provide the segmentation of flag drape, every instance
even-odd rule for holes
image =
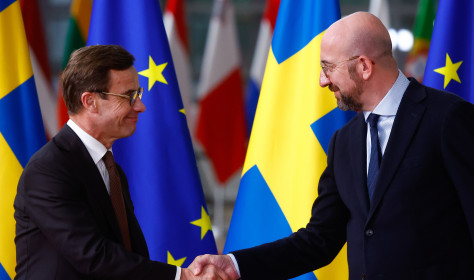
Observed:
[[[63,56],[62,69],[65,68],[69,60],[71,53],[75,50],[86,45],[90,21],[92,6],[92,0],[72,0],[70,11],[70,18],[69,20],[66,38],[65,49]],[[69,118],[66,106],[62,96],[62,90],[60,87],[57,99],[57,105],[56,110],[58,125],[59,129],[67,122]]]
[[[36,87],[40,104],[41,112],[46,133],[48,139],[52,138],[58,131],[57,115],[55,113],[56,104],[57,100],[56,95],[52,87],[51,73],[43,29],[43,26],[37,0],[22,0],[20,2],[26,34],[30,52],[30,56],[34,74]]]
[[[247,86],[245,100],[246,120],[248,136],[250,135],[260,92],[267,59],[275,26],[280,0],[267,0],[262,20],[260,26],[250,72],[249,80]]]
[[[215,242],[200,181],[181,99],[177,80],[158,1],[152,0],[135,1],[131,0],[104,0],[94,1],[88,40],[88,45],[101,44],[116,44],[121,45],[135,56],[135,67],[138,71],[140,84],[144,89],[143,102],[147,108],[140,116],[134,135],[128,138],[117,140],[113,148],[115,159],[123,168],[127,176],[136,214],[145,236],[152,259],[176,265],[189,265],[195,256],[206,253],[217,253]]]
[[[185,0],[168,0],[167,2],[163,19],[170,47],[178,81],[181,95],[186,114],[188,124],[190,131],[193,131],[195,120],[195,110],[192,86],[192,80],[190,60],[190,50],[188,38],[187,26],[185,16]]]
[[[239,50],[233,5],[231,0],[214,0],[213,9],[208,32],[198,88],[199,110],[196,128],[196,138],[202,146],[212,165],[217,179],[220,184],[224,184],[235,174],[241,170],[244,161],[247,142],[245,123],[243,93]]]
[[[414,77],[416,79],[420,82],[422,82],[426,64],[432,35],[435,16],[435,0],[421,0],[418,5],[413,31],[414,37],[414,45],[407,58],[404,70],[405,75]]]
[[[339,110],[333,94],[326,88],[322,88],[317,84],[321,69],[319,65],[320,57],[320,45],[323,32],[335,21],[340,18],[340,8],[337,0],[308,0],[300,1],[282,0],[280,6],[266,67],[261,91],[244,166],[239,190],[225,246],[224,253],[238,249],[249,247],[285,237],[307,224],[310,218],[312,205],[316,197],[319,178],[326,166],[327,151],[331,135],[356,113],[343,112]],[[345,248],[332,264],[313,273],[304,274],[296,279],[315,279],[315,273],[321,279],[348,279],[348,272]]]
[[[15,275],[16,251],[14,242],[15,232],[15,225],[13,204],[16,193],[19,178],[30,157],[46,142],[46,138],[41,116],[25,32],[19,1],[0,1],[0,130],[0,257],[0,280],[13,279]]]
[[[474,83],[473,79],[474,71],[474,65],[473,61],[474,57],[474,1],[452,0],[439,0],[438,9],[435,21],[427,63],[424,75],[424,84],[438,89],[443,89],[455,93],[470,102],[474,102]]]

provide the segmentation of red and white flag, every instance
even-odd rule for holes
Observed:
[[[189,55],[189,46],[187,26],[185,16],[185,0],[168,0],[165,9],[163,19],[171,51],[179,86],[187,120],[190,131],[193,131],[194,127],[196,110],[193,101],[192,81],[191,70]]]
[[[247,86],[245,102],[246,104],[246,117],[248,133],[249,136],[252,127],[261,88],[267,60],[278,13],[280,2],[280,0],[267,0],[264,13],[261,22],[251,67],[249,80]]]
[[[228,0],[214,0],[213,11],[209,27],[198,89],[198,94],[200,109],[198,116],[196,138],[203,147],[213,166],[217,180],[221,184],[225,183],[243,166],[247,144],[246,130],[244,113],[243,90],[241,72],[241,59],[238,44],[233,3]]]
[[[51,73],[44,36],[43,27],[38,5],[37,0],[20,0],[20,2],[27,39],[29,45],[30,55],[39,102],[46,134],[48,139],[51,139],[58,131],[58,126],[55,108],[56,108],[56,94],[52,87]]]

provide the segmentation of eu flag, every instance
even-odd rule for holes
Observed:
[[[245,248],[276,240],[289,235],[307,224],[310,218],[312,205],[318,194],[317,189],[319,178],[326,166],[328,144],[333,133],[355,114],[339,110],[333,94],[326,88],[321,88],[318,83],[321,69],[319,64],[321,39],[324,32],[331,24],[340,18],[340,8],[337,0],[282,0],[280,5],[270,50],[267,61],[263,82],[244,166],[241,182],[225,246],[224,252]],[[348,279],[347,263],[345,249],[332,264],[313,273],[304,274],[297,279],[328,279]]]
[[[474,84],[473,80],[474,70],[474,8],[474,2],[462,0],[440,0],[438,6],[438,10],[435,21],[428,58],[423,81],[425,85],[455,93],[471,103],[474,102]]]
[[[46,141],[36,89],[19,1],[11,0],[0,0],[0,7],[0,280],[6,280],[13,279],[15,275],[16,253],[14,240],[15,234],[15,226],[13,202],[16,195],[18,180],[29,159]]]
[[[113,147],[116,160],[123,168],[127,176],[136,214],[145,236],[152,259],[180,266],[190,264],[195,256],[206,253],[217,253],[215,242],[194,156],[193,150],[173,63],[162,19],[158,0],[102,0],[93,2],[93,6],[88,41],[88,45],[101,44],[116,44],[122,46],[134,55],[140,83],[144,89],[142,100],[147,109],[140,117],[135,134],[129,138],[118,140]]]

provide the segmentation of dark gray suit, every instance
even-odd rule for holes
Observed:
[[[313,207],[311,220],[305,228],[287,238],[254,248],[232,252],[236,257],[243,279],[287,279],[326,265],[334,258],[347,240],[348,246],[348,258],[350,279],[380,279],[429,280],[442,279],[459,280],[474,279],[474,106],[454,95],[429,88],[411,80],[399,107],[382,161],[372,200],[369,204],[366,183],[366,142],[367,126],[361,113],[333,135],[328,152],[328,165],[319,182],[319,195]]]
[[[65,125],[60,132],[31,158],[20,179],[16,198],[14,203],[16,224],[17,274],[16,279],[26,280],[31,279],[60,280],[92,279],[175,279],[176,267],[162,263],[150,261],[146,242],[134,213],[126,178],[121,168],[117,166],[120,174],[124,198],[128,219],[133,252],[128,252],[122,244],[121,235],[111,202],[102,178],[85,146],[69,126]]]

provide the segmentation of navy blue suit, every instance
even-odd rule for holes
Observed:
[[[253,248],[232,252],[237,259],[243,280],[258,279],[287,279],[324,266],[332,261],[346,241],[348,245],[348,259],[350,279],[402,279],[406,280],[435,279],[474,279],[474,105],[452,94],[428,88],[411,79],[399,107],[382,161],[373,196],[373,202],[369,202],[366,184],[366,141],[367,127],[362,112],[333,135],[328,152],[328,165],[319,182],[319,195],[314,204],[311,218],[306,227],[286,238]]]
[[[121,168],[117,165],[120,177],[129,226],[132,252],[128,252],[122,244],[122,238],[112,205],[103,180],[87,149],[70,127],[65,125],[59,133],[33,156],[24,170],[20,179],[16,198],[14,204],[15,209],[17,258],[16,279],[22,280],[35,279],[63,279],[67,280],[92,279],[175,279],[176,267],[163,263],[150,261],[146,242],[134,213],[126,178]]]

